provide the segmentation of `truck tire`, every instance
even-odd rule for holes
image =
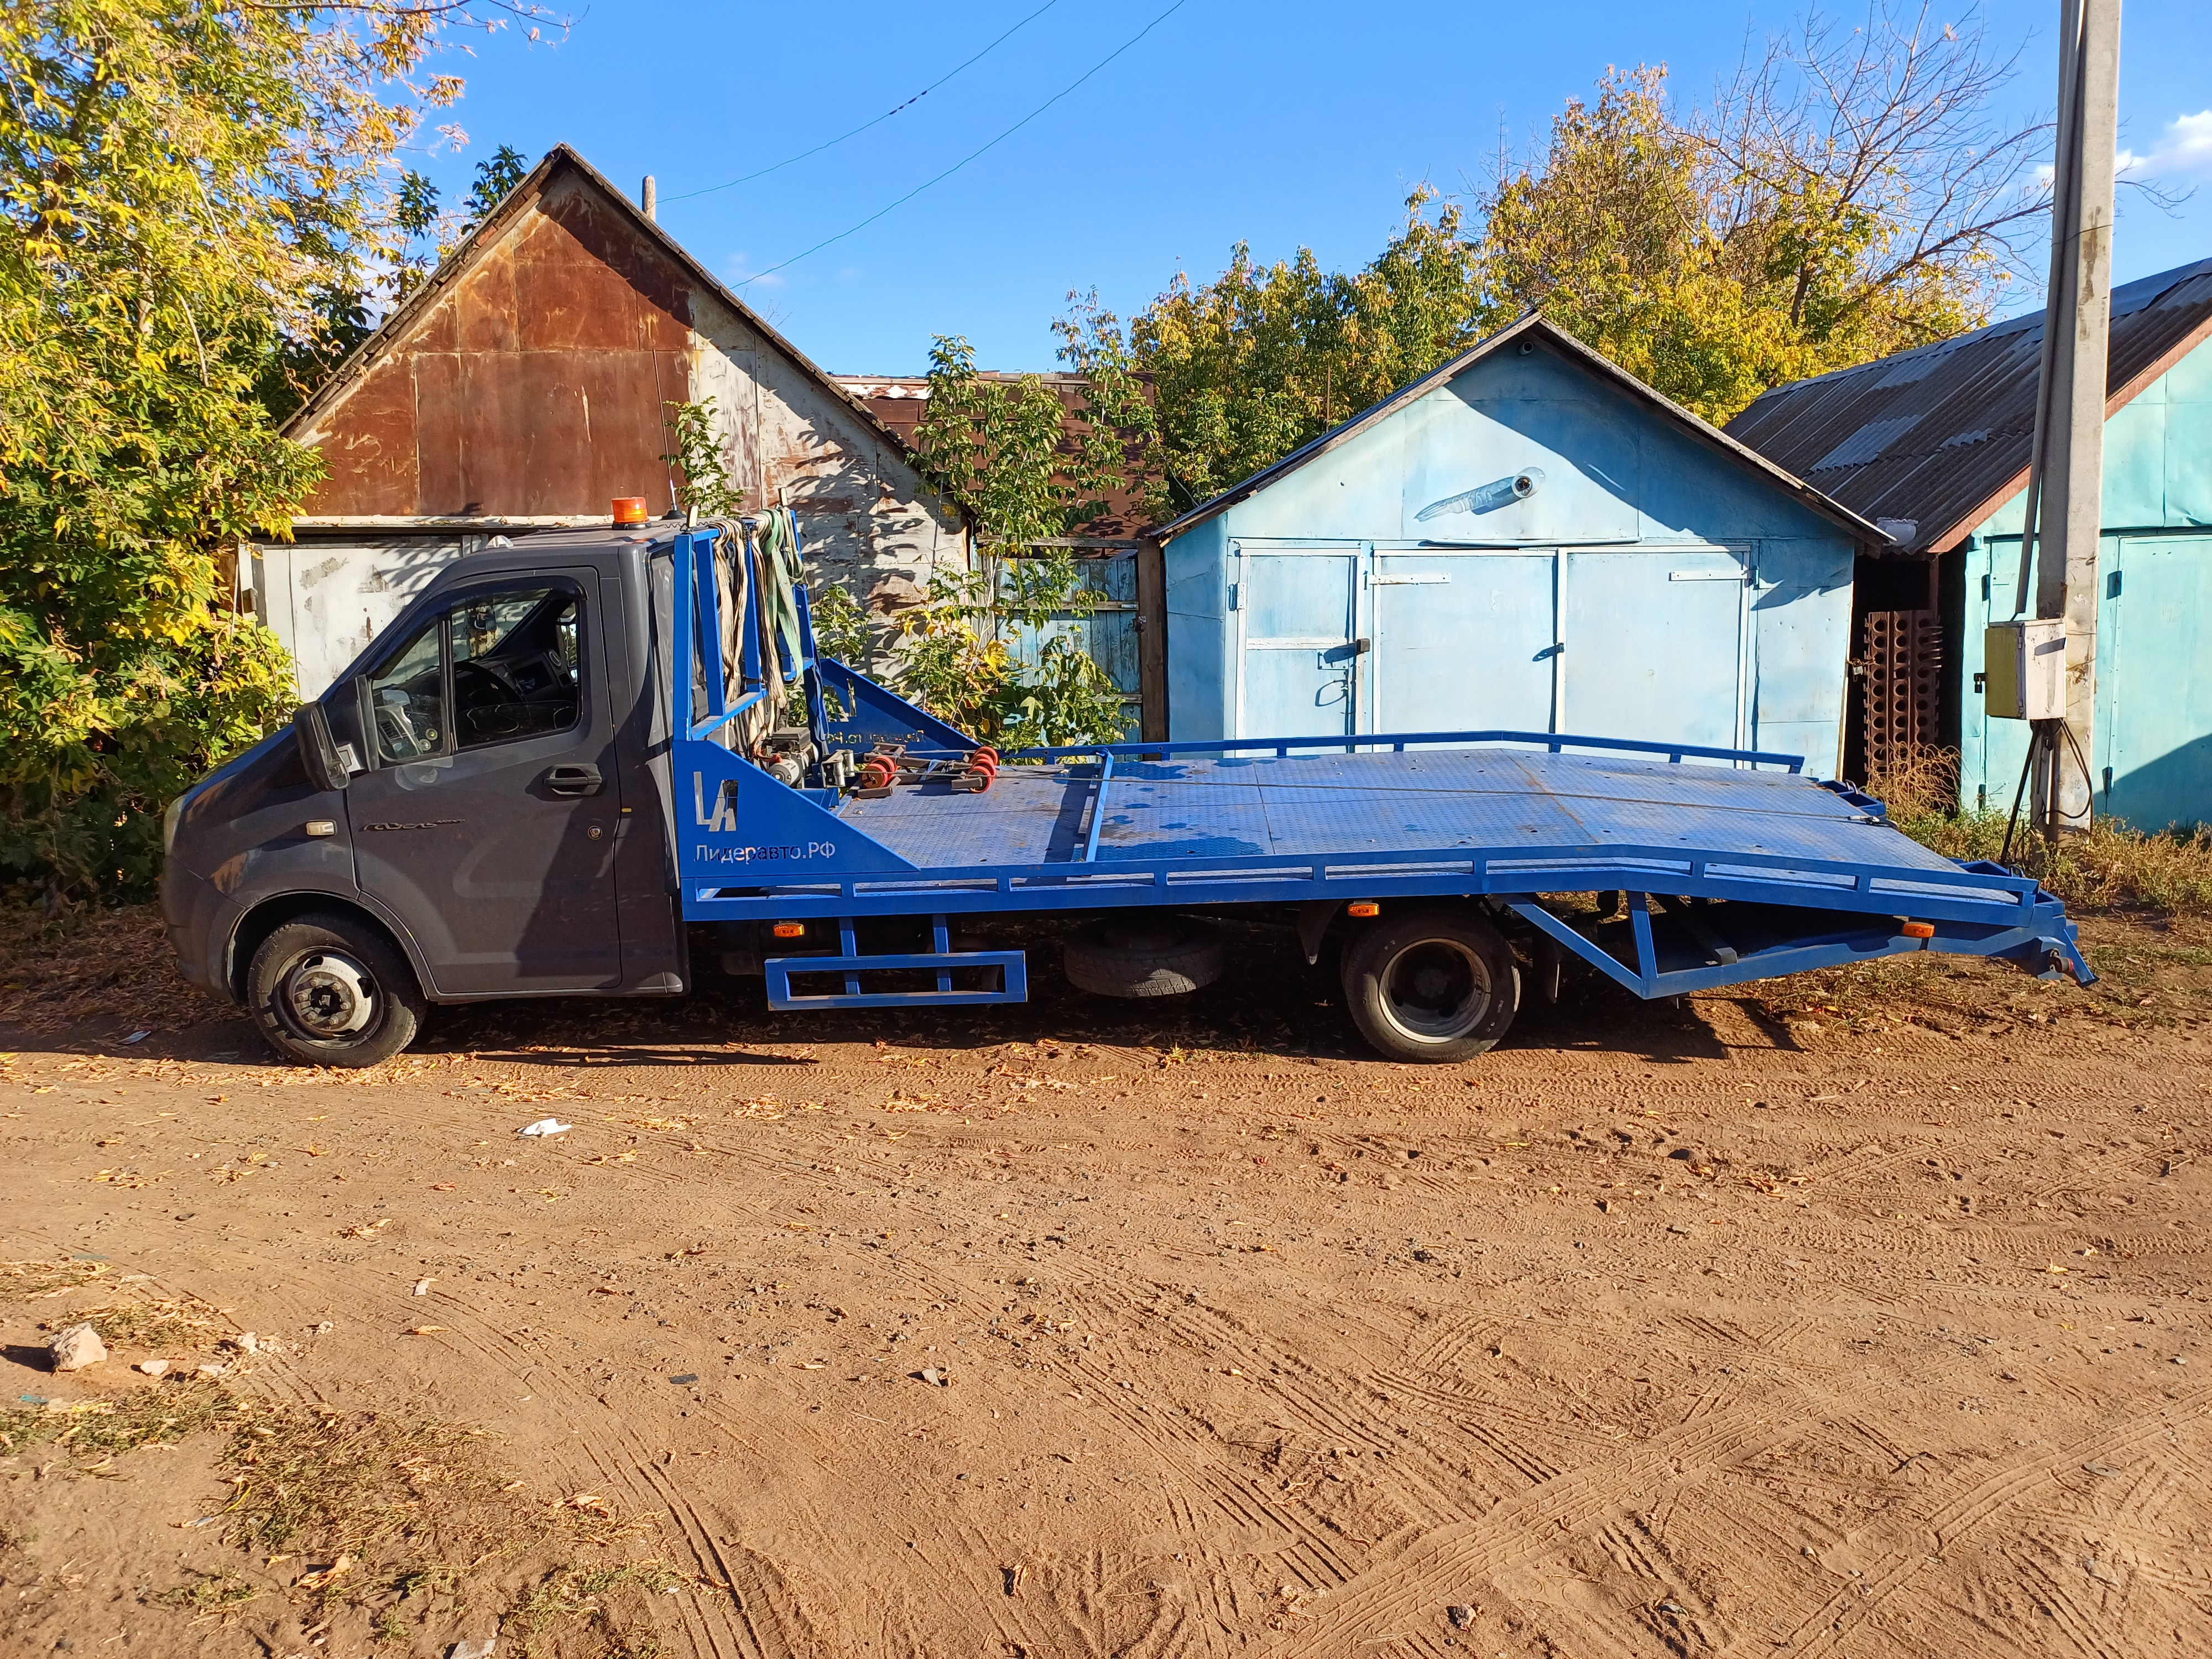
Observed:
[[[1342,981],[1349,1011],[1362,1036],[1386,1059],[1413,1062],[1450,1062],[1471,1058],[1491,1048],[1510,1027],[1519,1006],[1519,974],[1512,950],[1487,920],[1474,911],[1409,908],[1384,917],[1352,934],[1344,951]]]
[[[427,1006],[409,963],[382,931],[357,918],[337,913],[311,913],[279,926],[256,950],[247,973],[247,1004],[264,1039],[284,1058],[306,1065],[357,1068],[378,1064],[406,1048],[417,1034]]]
[[[1128,999],[1164,997],[1188,994],[1218,980],[1224,970],[1224,946],[1218,931],[1205,922],[1184,916],[1139,914],[1094,921],[1068,938],[1063,962],[1068,980],[1079,988],[1098,994]]]

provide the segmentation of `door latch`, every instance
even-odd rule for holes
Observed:
[[[544,776],[544,782],[554,794],[572,798],[595,795],[601,792],[604,783],[600,770],[596,765],[588,763],[566,763],[551,767]]]

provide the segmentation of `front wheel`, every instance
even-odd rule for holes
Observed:
[[[254,953],[247,975],[248,1004],[264,1039],[283,1057],[301,1064],[355,1068],[375,1065],[405,1049],[418,1031],[426,1006],[412,971],[395,945],[373,925],[336,913],[313,913],[285,923],[270,933]]]
[[[1364,1039],[1384,1057],[1400,1061],[1449,1062],[1468,1059],[1491,1048],[1510,1025],[1517,1009],[1520,990],[1518,968],[1510,948],[1486,918],[1472,911],[1426,909],[1386,915],[1352,935],[1343,951],[1342,981],[1352,1018]]]

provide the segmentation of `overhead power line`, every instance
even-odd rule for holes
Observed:
[[[736,286],[744,286],[779,271],[863,229],[959,171],[1011,137],[1075,91],[1137,44],[1189,1],[1176,0],[1138,32],[1060,90],[975,150],[870,216],[776,264],[740,280]]]
[[[663,199],[672,202],[694,198],[750,182],[830,149],[895,117],[951,81],[1057,3],[1059,0],[1046,0],[1045,3],[1021,19],[966,60],[898,106],[833,138],[746,175],[714,185],[670,196]]]

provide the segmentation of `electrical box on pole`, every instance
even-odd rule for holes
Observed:
[[[1984,711],[1989,717],[2038,721],[2065,717],[2065,626],[2062,618],[2016,620],[1989,625],[1984,633]]]

